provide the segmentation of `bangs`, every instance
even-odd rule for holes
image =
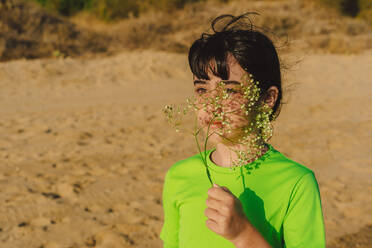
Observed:
[[[261,92],[265,92],[262,96],[262,100],[267,98],[266,92],[272,86],[277,87],[279,91],[277,99],[273,108],[273,113],[269,116],[270,121],[277,118],[282,104],[282,82],[280,66],[280,61],[274,44],[267,34],[280,38],[267,28],[255,26],[250,18],[250,15],[259,15],[255,12],[248,12],[238,16],[229,15],[229,14],[219,16],[212,21],[211,26],[213,31],[211,34],[203,33],[200,38],[194,41],[189,51],[188,58],[190,69],[194,76],[202,80],[210,80],[209,75],[213,75],[224,80],[228,80],[230,75],[230,66],[236,61],[245,72],[253,75],[254,79],[259,82],[258,86]]]
[[[206,39],[204,35],[200,39],[196,40],[191,47],[189,53],[189,62],[190,68],[192,72],[197,78],[206,80],[210,80],[208,73],[209,72],[223,80],[228,80],[229,74],[229,69],[227,61],[228,50],[225,43],[223,39],[219,39],[208,37]]]

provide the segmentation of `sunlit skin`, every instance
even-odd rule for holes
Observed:
[[[206,133],[208,124],[213,118],[213,111],[225,111],[227,120],[231,124],[232,133],[223,132],[222,135],[228,139],[241,135],[241,128],[249,124],[249,117],[245,116],[239,107],[247,101],[239,90],[242,76],[247,73],[237,62],[232,56],[228,56],[229,74],[228,80],[224,80],[214,75],[210,71],[208,74],[210,80],[197,79],[194,75],[194,88],[197,102],[199,105],[197,113],[198,123]],[[207,208],[204,213],[208,218],[205,225],[214,232],[231,241],[237,248],[244,247],[253,247],[257,248],[262,247],[271,247],[262,236],[249,221],[244,214],[242,204],[238,198],[237,199],[227,187],[215,185],[208,190],[208,197],[206,201]],[[209,133],[213,133],[210,137],[208,141],[216,145],[216,149],[211,155],[211,160],[216,164],[223,167],[230,167],[232,164],[232,160],[237,159],[237,155],[233,152],[231,152],[231,148],[238,149],[245,149],[244,145],[235,145],[228,142],[214,132],[225,129],[221,121],[217,120],[209,126]],[[221,89],[219,82],[224,81],[224,87],[229,94],[228,99],[222,100],[220,109],[215,109],[208,104],[205,110],[200,104],[207,98],[219,96]],[[273,86],[268,89],[268,96],[264,103],[273,108],[278,96],[278,91],[277,87]]]
[[[199,102],[197,114],[198,125],[203,128],[203,132],[207,133],[208,125],[213,118],[213,121],[209,127],[209,137],[208,141],[216,146],[216,150],[211,155],[212,161],[218,165],[224,167],[229,167],[232,165],[232,161],[237,159],[237,155],[230,150],[243,150],[247,148],[243,145],[237,144],[233,144],[227,140],[229,140],[244,135],[241,129],[249,124],[249,116],[246,116],[240,108],[241,104],[246,104],[247,100],[243,98],[243,94],[239,90],[242,77],[247,73],[232,56],[228,56],[227,62],[228,61],[230,73],[228,80],[223,80],[209,71],[208,74],[210,80],[199,79],[194,75],[194,90],[197,102]],[[216,109],[209,103],[206,107],[202,107],[201,103],[220,94],[221,88],[225,88],[229,95],[228,99],[221,100],[222,107],[220,109]],[[232,133],[223,132],[222,137],[216,133],[219,130],[225,131],[226,127],[219,120],[213,117],[213,112],[225,111],[227,120],[230,124]],[[277,87],[273,86],[268,89],[268,96],[265,102],[272,109],[278,96],[278,91]],[[225,84],[221,87],[217,86],[221,81]]]
[[[243,94],[240,90],[240,82],[241,78],[234,80],[230,77],[229,80],[224,80],[209,73],[210,80],[201,80],[194,77],[194,86],[199,110],[197,112],[197,117],[199,126],[202,127],[204,132],[206,133],[210,122],[209,131],[210,136],[208,141],[214,144],[223,143],[228,143],[228,139],[232,138],[240,133],[237,131],[248,124],[247,116],[244,116],[240,107],[241,105],[246,103],[248,101],[243,98]],[[222,105],[219,109],[212,105],[208,99],[214,99],[218,96],[222,99],[222,91],[224,88],[229,96],[228,98],[219,101]],[[222,120],[214,117],[213,113],[219,113],[221,112],[225,112],[225,119]],[[223,120],[229,122],[232,133],[226,133],[227,126],[223,124]],[[222,137],[215,132],[222,130]],[[223,82],[223,86],[218,86],[219,82]],[[206,107],[202,107],[202,103],[207,103]]]

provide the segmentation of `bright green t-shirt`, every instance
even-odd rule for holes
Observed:
[[[269,149],[264,155],[255,161],[244,166],[233,169],[216,165],[210,160],[210,155],[213,149],[207,151],[207,162],[212,181],[221,186],[226,186],[241,202],[247,218],[273,247],[300,248],[325,248],[325,233],[321,202],[317,181],[312,170],[286,157],[271,145],[267,144]],[[206,225],[207,218],[204,213],[208,196],[207,192],[211,185],[206,173],[205,166],[202,161],[200,153],[184,160],[178,161],[167,171],[163,188],[163,199],[164,221],[160,236],[164,243],[164,248],[234,248],[233,243],[210,230]]]

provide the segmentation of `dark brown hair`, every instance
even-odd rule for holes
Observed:
[[[247,72],[253,75],[254,79],[260,82],[258,86],[264,94],[260,95],[260,100],[266,99],[267,90],[272,86],[276,86],[279,91],[278,97],[274,106],[272,114],[270,116],[270,121],[276,119],[279,114],[281,106],[282,98],[281,76],[280,63],[276,49],[272,41],[262,32],[256,28],[248,17],[248,15],[258,13],[246,13],[240,16],[226,15],[221,15],[214,19],[211,24],[213,32],[212,34],[203,33],[199,39],[195,40],[190,48],[188,58],[191,71],[197,77],[201,79],[209,80],[208,73],[209,70],[216,76],[223,80],[227,80],[229,76],[229,70],[227,60],[228,54],[232,54],[241,67]],[[214,61],[215,68],[211,68],[211,61]],[[222,24],[222,28],[217,31],[217,26]]]

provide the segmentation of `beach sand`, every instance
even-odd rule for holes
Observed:
[[[159,235],[163,221],[163,213],[161,196],[165,173],[173,163],[197,153],[193,137],[184,133],[176,133],[166,122],[162,112],[163,105],[183,103],[192,93],[192,83],[186,55],[146,50],[133,52],[125,52],[111,57],[88,59],[81,58],[22,60],[0,63],[0,206],[0,246],[6,248],[26,247],[45,248],[68,247],[163,247]],[[356,55],[303,54],[291,53],[282,57],[292,65],[290,69],[283,71],[284,78],[285,104],[279,117],[275,122],[274,136],[271,141],[274,147],[290,158],[301,163],[314,171],[320,187],[327,237],[328,247],[371,247],[372,201],[372,179],[371,130],[372,126],[371,107],[372,50]]]

